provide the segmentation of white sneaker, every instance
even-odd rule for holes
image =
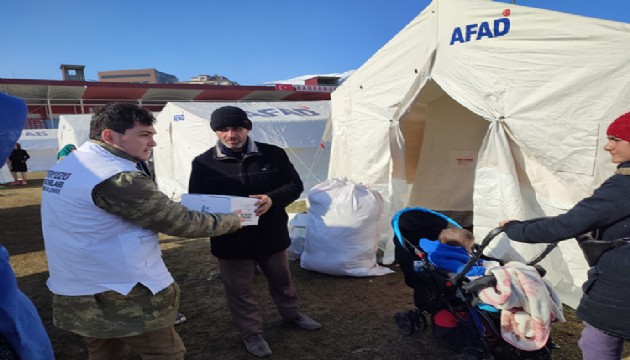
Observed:
[[[178,325],[183,323],[186,322],[187,318],[186,317],[183,313],[179,313],[179,311],[175,320],[174,325]]]

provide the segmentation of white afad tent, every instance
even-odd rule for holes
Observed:
[[[389,222],[396,211],[408,206],[421,206],[444,213],[465,226],[473,225],[476,238],[480,240],[505,219],[523,219],[561,214],[588,195],[613,173],[614,167],[603,148],[607,124],[630,109],[630,52],[624,46],[630,44],[630,25],[485,0],[434,0],[429,6],[354,73],[331,96],[332,143],[329,177],[345,177],[362,182],[381,192],[386,202],[383,220],[381,246],[385,251],[384,263],[393,262],[392,230]],[[587,265],[575,240],[564,241],[540,263],[548,270],[547,276],[566,304],[576,306],[581,295],[580,287],[586,277]],[[493,256],[526,261],[538,254],[544,246],[511,242],[502,234],[491,244]]]
[[[27,162],[28,171],[48,171],[57,161],[56,156],[58,151],[57,144],[57,129],[27,129],[22,131],[20,138],[17,141],[23,149],[27,151],[31,158]]]
[[[330,101],[316,101],[292,102],[168,102],[157,118],[155,127],[157,132],[155,139],[157,144],[153,152],[156,179],[159,189],[174,199],[179,199],[182,193],[187,193],[190,172],[193,159],[215,145],[218,139],[210,127],[210,116],[215,109],[224,106],[237,106],[243,109],[254,124],[249,136],[254,140],[279,146],[284,149],[301,177],[306,190],[326,179],[331,148],[321,141],[330,111]],[[306,191],[301,195],[305,197]]]

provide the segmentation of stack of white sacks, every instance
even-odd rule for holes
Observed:
[[[296,214],[289,223],[290,233],[293,241],[289,249],[289,258],[296,261],[299,257],[301,268],[337,276],[354,276],[359,277],[385,275],[394,271],[377,264],[376,255],[378,248],[380,216],[383,205],[383,200],[379,193],[368,188],[362,184],[357,184],[345,179],[330,179],[313,187],[308,193],[309,210],[307,214]]]

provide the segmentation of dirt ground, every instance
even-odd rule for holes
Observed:
[[[408,336],[400,334],[394,322],[395,312],[413,309],[412,290],[404,284],[402,273],[394,264],[391,268],[397,273],[373,278],[334,277],[302,269],[298,262],[291,262],[291,268],[303,311],[323,323],[323,329],[309,333],[281,321],[266,290],[266,280],[261,274],[256,280],[256,288],[265,320],[264,334],[273,351],[272,359],[280,360],[357,359],[442,359],[450,357],[453,353],[437,344],[432,338],[430,330]],[[182,239],[163,237],[162,244],[165,261],[182,290],[181,310],[189,320],[176,328],[187,347],[187,359],[254,359],[244,349],[232,324],[224,297],[216,262],[209,252],[209,239]],[[52,325],[51,296],[45,284],[48,275],[40,224],[39,205],[41,198],[41,179],[32,181],[26,186],[7,186],[0,189],[0,241],[11,253],[11,264],[17,274],[19,287],[36,305],[53,344],[57,359],[78,360],[87,359],[85,347],[79,336],[57,329]],[[553,337],[561,349],[554,351],[554,359],[577,359],[582,357],[576,344],[582,326],[575,318],[571,309],[565,308],[565,314],[569,320],[563,324],[554,324]],[[126,359],[137,359],[131,355]]]

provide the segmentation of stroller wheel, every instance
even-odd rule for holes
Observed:
[[[400,332],[404,335],[412,335],[415,330],[415,325],[413,320],[410,315],[413,311],[407,312],[400,312],[396,313],[395,317],[395,321]]]
[[[414,320],[414,324],[416,328],[420,331],[424,331],[427,327],[427,321],[425,315],[420,310],[416,310],[414,311],[413,312]]]

